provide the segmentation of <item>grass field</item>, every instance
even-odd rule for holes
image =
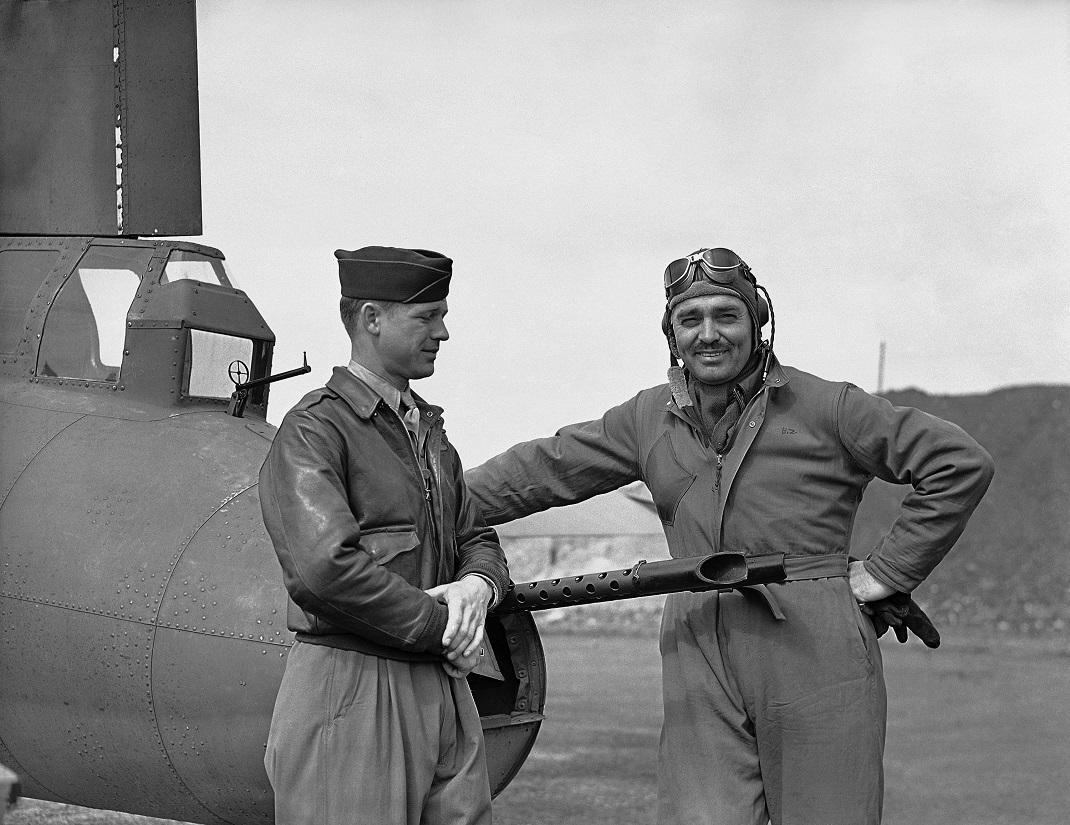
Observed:
[[[887,635],[882,643],[889,691],[889,728],[886,758],[885,825],[1064,825],[1070,821],[1070,644],[1063,640],[1020,640],[948,633],[941,649],[931,652],[916,641],[900,646]],[[624,825],[654,822],[655,757],[660,721],[660,678],[656,638],[543,634],[548,664],[547,716],[534,749],[520,773],[494,804],[497,825]],[[159,825],[156,820],[26,800],[4,820],[7,825]]]

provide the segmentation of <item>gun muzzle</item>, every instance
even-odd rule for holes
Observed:
[[[750,556],[735,552],[721,552],[702,557],[672,559],[654,562],[640,561],[627,569],[584,574],[510,585],[500,604],[492,611],[498,613],[525,612],[686,591],[697,592],[734,588],[785,580],[784,553]]]

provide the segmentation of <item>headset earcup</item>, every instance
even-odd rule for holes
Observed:
[[[670,314],[667,308],[662,319],[662,331],[667,340],[671,356],[680,358],[674,334],[671,327]]]
[[[758,307],[758,316],[759,324],[762,328],[769,322],[770,318],[768,303],[763,295],[759,294],[757,295]]]

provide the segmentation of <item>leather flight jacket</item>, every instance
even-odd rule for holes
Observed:
[[[423,473],[404,424],[378,394],[344,368],[338,367],[325,387],[307,394],[284,418],[260,474],[260,495],[265,524],[278,556],[289,597],[288,626],[303,641],[357,650],[393,659],[428,660],[442,656],[441,640],[449,614],[445,605],[423,592],[475,572],[492,581],[499,594],[506,592],[510,576],[495,531],[486,525],[468,497],[458,454],[445,435],[441,409],[416,398],[424,426],[429,430],[423,447],[428,472]]]

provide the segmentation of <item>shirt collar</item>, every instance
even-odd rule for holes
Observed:
[[[410,407],[415,405],[411,392],[400,390],[384,378],[366,367],[355,360],[351,360],[348,365],[348,370],[357,378],[363,382],[396,412],[400,412],[400,403],[403,398]]]

